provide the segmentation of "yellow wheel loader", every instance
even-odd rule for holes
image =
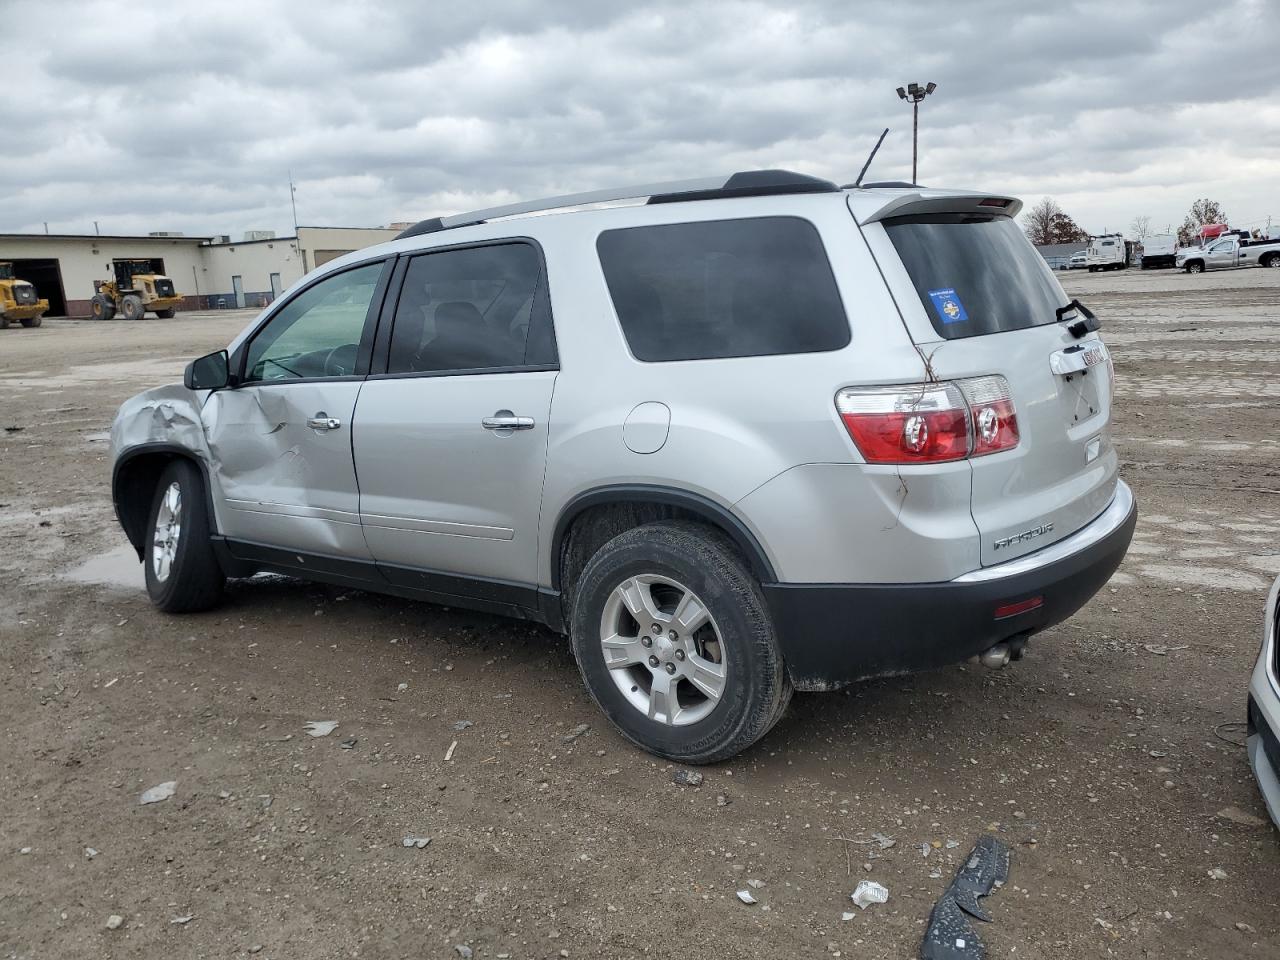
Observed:
[[[25,327],[40,327],[44,313],[49,309],[48,299],[38,298],[36,289],[31,283],[15,277],[12,262],[0,262],[0,329],[7,329],[12,321],[18,321]]]
[[[172,318],[183,297],[176,293],[171,278],[154,273],[151,260],[114,260],[113,265],[113,277],[100,284],[90,303],[92,319],[110,320],[119,312],[128,320],[141,319],[148,310],[165,319]]]

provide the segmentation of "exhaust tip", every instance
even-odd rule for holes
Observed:
[[[992,669],[1001,669],[1009,663],[1011,658],[1011,650],[1008,642],[1002,642],[994,645],[979,655],[979,662],[985,667]]]

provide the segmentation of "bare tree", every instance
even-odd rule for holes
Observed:
[[[1226,224],[1229,219],[1219,203],[1206,198],[1195,200],[1183,224],[1178,231],[1178,243],[1182,246],[1192,245],[1203,226],[1213,224]]]
[[[1151,217],[1146,215],[1141,215],[1135,217],[1131,223],[1129,230],[1133,240],[1141,243],[1148,237],[1152,235],[1151,221]]]
[[[1087,241],[1087,234],[1062,209],[1052,198],[1045,197],[1024,215],[1024,230],[1033,244],[1041,245]]]

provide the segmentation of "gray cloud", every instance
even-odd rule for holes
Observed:
[[[1088,229],[1120,228],[1137,214],[1176,224],[1196,196],[1219,198],[1238,225],[1280,214],[1280,5],[1271,0],[1058,3],[1040,10],[1023,2],[876,4],[829,2],[552,3],[533,0],[463,4],[221,0],[218,4],[10,0],[6,20],[15,35],[40,38],[33,48],[0,64],[8,92],[0,102],[6,149],[0,157],[0,229],[89,231],[95,219],[110,233],[179,228],[193,234],[291,227],[287,172],[293,169],[301,223],[372,225],[552,193],[774,165],[851,180],[883,125],[893,129],[871,176],[893,180],[910,174],[910,112],[892,91],[909,80],[936,80],[940,90],[922,106],[921,177],[925,183],[998,189],[1032,199],[1051,194]]]

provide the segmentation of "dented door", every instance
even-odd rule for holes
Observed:
[[[221,532],[232,539],[355,560],[370,558],[359,522],[359,496],[352,454],[351,420],[367,368],[373,326],[391,268],[381,259],[338,270],[307,283],[278,308],[233,353],[236,386],[212,394],[202,413],[216,483]]]
[[[222,498],[222,532],[229,538],[308,552],[368,560],[369,556],[358,516],[359,495],[352,457],[350,426],[361,380],[265,383],[215,393],[204,407],[203,418]]]

